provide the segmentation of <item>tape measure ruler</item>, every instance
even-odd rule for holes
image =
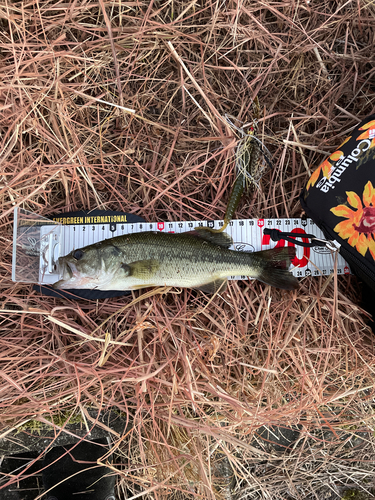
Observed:
[[[73,216],[60,215],[53,221],[16,207],[14,221],[13,259],[12,274],[12,281],[45,284],[52,284],[60,279],[60,275],[56,273],[54,264],[60,256],[66,255],[74,250],[112,237],[144,231],[159,231],[173,233],[179,233],[193,230],[197,226],[206,226],[217,230],[224,225],[222,220],[213,221],[199,220],[167,222],[145,222],[140,217],[119,212],[102,212],[84,213],[80,212]],[[319,239],[325,240],[324,235],[311,219],[291,218],[270,219],[243,219],[231,221],[225,231],[232,237],[234,243],[230,248],[237,251],[253,252],[287,245],[296,247],[296,255],[291,272],[297,277],[328,275],[334,272],[335,259],[337,259],[337,274],[350,274],[350,268],[340,254],[324,246],[302,247],[295,245],[291,242],[282,240],[278,242],[272,241],[269,235],[263,233],[265,228],[291,233],[299,240],[308,242],[304,235],[312,233]],[[227,279],[249,279],[245,276],[232,276]]]

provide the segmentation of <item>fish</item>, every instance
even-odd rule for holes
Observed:
[[[228,277],[237,275],[252,277],[272,286],[289,290],[297,288],[299,282],[288,270],[291,261],[295,256],[295,247],[279,248],[250,253],[231,250],[229,248],[233,243],[232,238],[226,233],[213,233],[209,228],[199,227],[192,231],[181,233],[167,233],[150,231],[118,236],[75,250],[57,260],[56,268],[62,278],[52,286],[57,289],[83,289],[124,291],[160,286],[171,286],[198,289],[206,293],[221,292],[225,290]]]

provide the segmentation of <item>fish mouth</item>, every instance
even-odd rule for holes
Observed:
[[[58,267],[58,271],[60,268],[60,274],[62,274],[62,279],[66,280],[71,279],[77,276],[78,272],[76,266],[71,262],[66,261],[68,260],[62,261],[61,262],[59,258]]]
[[[65,267],[63,275],[64,275],[64,278],[67,271],[68,277],[69,279],[73,277],[74,274],[72,269],[70,265],[68,264],[70,263],[65,263]]]
[[[57,265],[57,269],[60,275],[62,275],[62,279],[61,279],[52,285],[56,289],[68,288],[73,285],[74,278],[77,277],[77,270],[75,265],[66,261],[61,261],[59,258]]]

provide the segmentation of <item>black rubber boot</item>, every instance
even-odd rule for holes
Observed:
[[[68,446],[52,448],[45,457],[44,461],[43,482],[46,493],[46,500],[115,500],[114,490],[116,478],[112,470],[107,467],[97,466],[97,460],[105,454],[108,450],[108,442],[106,438],[102,438],[91,442],[82,442],[75,446]]]

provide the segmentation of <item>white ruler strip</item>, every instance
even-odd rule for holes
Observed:
[[[190,231],[199,226],[207,226],[217,229],[223,226],[223,221],[197,221],[153,223],[100,223],[100,217],[96,217],[95,223],[63,226],[63,237],[59,248],[55,248],[54,259],[68,254],[73,250],[110,238],[126,234],[144,231],[158,231],[176,233]],[[283,232],[292,232],[302,238],[304,233],[313,233],[317,238],[325,239],[322,232],[310,218],[303,222],[300,218],[284,219],[247,219],[231,221],[225,231],[232,236],[234,243],[231,249],[239,251],[257,251],[269,249],[274,247],[278,244],[272,241],[268,236],[263,235],[263,228],[277,229]],[[337,258],[337,274],[350,274],[350,269],[344,259],[337,253],[332,252],[324,247],[304,248],[296,245],[296,267],[291,272],[297,277],[327,275],[332,273],[334,269],[335,258]],[[51,284],[59,280],[58,274],[48,272],[43,262],[47,262],[45,257],[41,259],[40,284]],[[228,279],[248,279],[244,276],[233,276]],[[287,242],[280,242],[278,245],[294,245]],[[46,231],[50,230],[46,226]]]

